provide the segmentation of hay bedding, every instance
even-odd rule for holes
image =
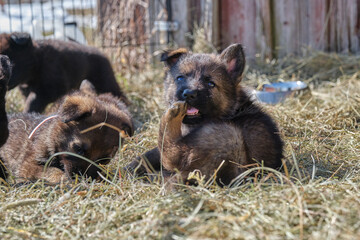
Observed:
[[[72,185],[45,186],[42,182],[16,187],[4,183],[0,184],[0,235],[2,239],[77,239],[81,238],[94,239],[138,238],[145,239],[284,239],[356,239],[360,234],[359,218],[360,214],[360,136],[359,132],[360,112],[360,56],[345,56],[333,54],[315,53],[303,58],[290,57],[279,61],[259,63],[248,68],[243,83],[254,87],[266,82],[294,80],[302,80],[311,85],[311,94],[288,100],[278,105],[265,107],[277,121],[286,144],[285,157],[286,169],[280,173],[266,174],[253,181],[231,189],[202,184],[198,187],[180,186],[176,191],[168,192],[161,182],[149,184],[117,175],[110,180],[99,183],[80,178]],[[115,172],[118,167],[124,166],[136,156],[156,145],[158,125],[162,110],[162,68],[151,68],[136,76],[119,77],[119,81],[134,103],[132,109],[138,129],[134,137],[128,141],[109,167],[109,172]],[[21,109],[20,95],[10,91],[7,104],[9,112]]]

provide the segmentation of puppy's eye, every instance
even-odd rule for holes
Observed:
[[[179,76],[176,78],[176,81],[181,82],[185,80],[185,76],[181,76],[183,75]]]
[[[73,150],[76,154],[80,155],[84,155],[85,154],[85,150],[80,146],[78,144],[74,144],[73,146]]]
[[[214,88],[216,86],[214,82],[210,81],[206,84],[211,88]]]

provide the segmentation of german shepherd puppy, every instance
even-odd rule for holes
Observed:
[[[24,112],[42,112],[48,104],[57,100],[66,94],[79,88],[83,79],[88,79],[95,87],[98,93],[111,93],[122,100],[126,104],[130,103],[120,88],[116,81],[112,67],[108,59],[97,49],[74,42],[55,40],[33,40],[29,34],[16,32],[10,34],[4,33],[0,35],[0,54],[7,55],[10,59],[14,66],[12,75],[9,81],[9,90],[19,85],[22,94],[26,97]]]
[[[58,111],[49,117],[33,113],[14,114],[9,116],[9,126],[10,134],[7,142],[0,150],[0,157],[8,173],[12,175],[17,183],[25,181],[34,181],[38,179],[43,179],[50,183],[55,183],[72,178],[76,174],[85,175],[94,178],[98,177],[98,167],[80,157],[86,158],[98,164],[107,164],[115,154],[119,146],[120,139],[133,134],[133,126],[131,117],[123,102],[109,94],[103,94],[97,95],[92,84],[85,80],[81,85],[80,90],[65,97],[59,105]],[[48,160],[56,153],[67,152],[53,157],[51,161]]]
[[[141,174],[152,168],[159,170],[162,165],[168,176],[179,172],[182,181],[186,182],[190,172],[198,169],[207,180],[216,173],[216,181],[221,186],[230,184],[233,179],[255,163],[273,168],[279,168],[281,164],[283,145],[278,129],[271,117],[262,110],[258,105],[251,101],[250,97],[240,84],[242,75],[245,65],[245,58],[242,46],[238,44],[234,44],[225,49],[220,55],[206,54],[197,54],[189,53],[184,49],[180,49],[163,53],[161,60],[165,62],[166,68],[166,74],[164,86],[165,90],[165,101],[168,107],[161,119],[158,141],[158,147],[144,154],[144,158],[149,162],[138,159],[132,162],[127,168]],[[143,163],[140,167],[139,162]]]
[[[6,113],[5,108],[5,97],[7,90],[8,83],[11,75],[12,67],[10,63],[10,61],[8,57],[4,55],[0,55],[0,147],[5,143],[7,139],[9,134],[8,127],[8,122]]]

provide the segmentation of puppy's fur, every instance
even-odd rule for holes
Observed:
[[[11,70],[12,70],[9,58],[8,57],[4,55],[0,55],[0,147],[5,143],[7,139],[9,134],[8,127],[8,122],[6,113],[5,108],[5,96],[10,76],[11,76]]]
[[[48,117],[33,113],[9,115],[9,127],[10,133],[8,141],[0,150],[0,158],[4,163],[8,173],[15,177],[16,182],[31,181],[43,179],[51,183],[55,183],[72,178],[75,174],[86,175],[96,179],[100,170],[94,165],[76,156],[68,154],[61,154],[53,158],[49,165],[45,168],[46,163],[53,154],[61,152],[69,152],[79,155],[99,164],[107,164],[114,155],[119,146],[120,140],[120,132],[124,136],[133,134],[133,126],[130,114],[122,102],[110,94],[103,94],[97,95],[91,83],[85,80],[78,91],[66,96],[60,104],[57,112],[49,119],[42,123]],[[100,123],[105,123],[109,125],[98,126],[93,130],[88,129]]]
[[[110,63],[106,57],[96,49],[74,42],[68,42],[57,40],[39,40],[33,41],[28,33],[17,33],[7,34],[0,34],[0,53],[8,56],[14,65],[13,74],[9,83],[9,90],[19,85],[21,91],[26,98],[26,102],[24,112],[42,112],[49,103],[55,101],[73,89],[78,89],[83,79],[88,79],[95,87],[98,93],[110,93],[119,98],[127,104],[130,103],[123,93],[117,83]]]
[[[167,174],[171,176],[178,172],[182,180],[186,182],[189,173],[198,169],[208,180],[217,170],[216,179],[219,185],[228,185],[235,178],[249,167],[255,163],[273,168],[279,168],[281,163],[283,144],[279,135],[279,131],[270,116],[263,111],[259,106],[251,101],[249,96],[240,84],[241,76],[245,66],[245,58],[241,44],[234,44],[225,49],[220,55],[204,54],[192,54],[183,49],[164,53],[161,58],[166,64],[165,93],[165,100],[168,107],[161,120],[158,142],[158,147],[146,153],[144,157],[148,160],[154,169],[159,170],[161,162]],[[139,159],[129,164],[128,169],[134,170],[139,164]],[[139,173],[145,172],[146,167],[142,166],[137,169]]]

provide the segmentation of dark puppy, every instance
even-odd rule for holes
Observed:
[[[0,147],[5,143],[8,137],[9,132],[8,129],[8,122],[6,113],[5,108],[5,96],[10,76],[11,76],[11,66],[10,61],[8,57],[3,55],[0,55]]]
[[[198,169],[207,179],[216,173],[216,179],[219,185],[227,185],[250,166],[256,163],[273,168],[280,168],[283,146],[277,127],[271,118],[261,108],[251,101],[249,96],[240,85],[241,77],[245,64],[244,53],[241,44],[234,44],[225,49],[220,55],[200,54],[192,54],[183,49],[164,53],[161,59],[166,62],[165,98],[168,107],[161,120],[158,142],[158,147],[146,153],[144,157],[155,170],[159,170],[161,162],[168,175],[173,175],[178,172],[182,180],[186,181],[189,173]],[[129,164],[128,169],[137,169],[140,174],[150,168],[145,164],[137,168],[139,164],[139,159]]]
[[[95,87],[98,93],[103,93],[108,92],[119,98],[127,104],[130,103],[121,90],[117,83],[110,63],[106,57],[96,49],[73,42],[68,42],[57,40],[45,40],[33,41],[28,33],[19,33],[5,34],[0,34],[0,53],[8,56],[14,65],[13,74],[9,83],[9,90],[19,85],[22,92],[26,99],[25,112],[42,112],[48,103],[53,102],[73,89],[78,89],[82,80],[87,78]]]
[[[107,164],[114,155],[119,146],[120,136],[124,137],[133,133],[133,127],[131,117],[124,104],[118,99],[109,94],[96,95],[92,85],[87,81],[83,81],[79,91],[65,97],[59,106],[59,110],[53,115],[48,117],[33,113],[9,115],[9,126],[10,134],[7,142],[0,150],[0,157],[7,169],[8,173],[15,177],[16,182],[31,181],[43,179],[51,183],[57,183],[63,180],[71,178],[76,174],[85,175],[96,178],[100,170],[94,165],[76,156],[68,154],[61,154],[53,158],[45,169],[46,163],[53,154],[60,152],[68,152],[76,154],[100,164]]]

